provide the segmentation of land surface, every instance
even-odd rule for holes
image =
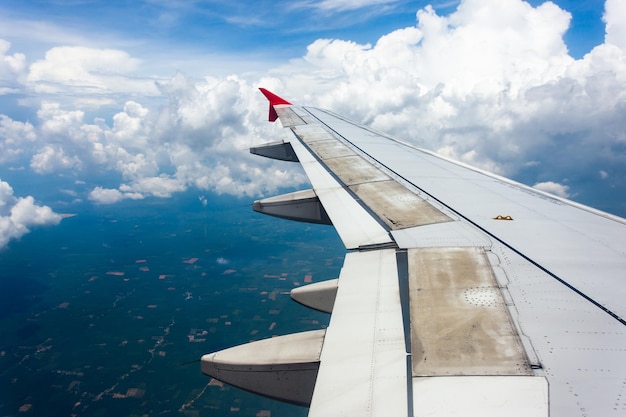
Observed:
[[[308,410],[259,397],[222,384],[201,374],[197,360],[202,354],[241,343],[293,332],[326,327],[329,317],[291,302],[288,291],[299,285],[337,277],[345,252],[332,227],[305,225],[253,214],[246,201],[218,197],[204,205],[192,194],[184,194],[172,200],[146,200],[113,206],[85,206],[74,216],[65,218],[59,226],[35,230],[0,253],[0,416],[179,416],[305,416]]]

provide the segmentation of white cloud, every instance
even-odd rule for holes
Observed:
[[[51,49],[45,54],[45,59],[37,61],[30,65],[26,81],[29,87],[39,93],[57,93],[70,91],[90,95],[118,93],[130,94],[137,93],[144,95],[157,95],[158,91],[153,80],[137,78],[130,76],[138,69],[139,61],[123,51],[114,49],[100,49],[77,46],[59,46]]]
[[[571,15],[549,1],[536,8],[520,0],[463,0],[453,14],[440,17],[431,6],[417,12],[417,26],[397,30],[380,38],[374,46],[339,40],[319,40],[310,45],[304,60],[290,72],[288,68],[281,68],[280,74],[287,91],[293,91],[300,100],[331,109],[396,136],[488,170],[534,183],[540,178],[570,178],[569,186],[574,189],[588,177],[587,170],[580,170],[581,165],[597,171],[604,169],[612,172],[618,188],[626,192],[626,154],[622,150],[626,144],[626,55],[621,45],[626,24],[624,2],[609,0],[604,18],[607,23],[607,43],[597,47],[582,59],[576,60],[569,55],[563,37],[569,25]]]
[[[35,126],[15,121],[5,116],[0,116],[0,149],[6,150],[0,163],[17,163],[18,157],[30,158],[30,168],[37,174],[68,173],[86,176],[120,173],[123,182],[116,188],[95,187],[87,197],[92,201],[109,204],[128,198],[168,197],[191,186],[206,190],[238,195],[255,195],[271,193],[281,186],[292,186],[305,181],[301,172],[292,173],[294,167],[249,155],[247,148],[282,134],[277,126],[263,122],[267,106],[257,89],[237,77],[197,80],[178,74],[171,81],[159,83],[159,88],[170,98],[171,106],[152,111],[136,101],[126,101],[122,111],[112,115],[110,127],[105,120],[96,118],[93,123],[86,122],[84,110],[67,110],[59,103],[43,101],[37,113],[39,123]],[[30,146],[23,146],[27,140]]]
[[[97,203],[104,204],[112,204],[120,201],[124,199],[124,195],[120,191],[116,189],[107,189],[100,187],[96,187],[89,193],[89,199]]]
[[[95,187],[89,194],[89,200],[93,201],[98,204],[112,204],[116,203],[125,199],[142,199],[143,195],[136,193],[124,193],[119,190],[115,189],[108,189],[100,187]]]
[[[25,55],[21,53],[16,53],[9,55],[7,53],[11,47],[11,43],[3,39],[0,39],[0,95],[11,93],[19,92],[19,84],[25,73]]]
[[[37,113],[38,118],[42,121],[41,125],[41,129],[44,134],[55,136],[69,136],[73,138],[80,134],[79,131],[84,122],[84,112],[80,110],[67,111],[62,109],[58,103],[44,101]]]
[[[36,153],[31,159],[30,166],[33,171],[39,174],[46,174],[61,170],[65,170],[75,168],[80,168],[81,163],[77,156],[67,156],[62,147],[45,146]]]
[[[622,51],[626,51],[626,23],[626,4],[621,0],[607,0],[605,4],[605,12],[603,16],[603,19],[606,24],[606,31],[605,42],[619,47]]]
[[[117,171],[121,172],[125,179],[135,179],[153,176],[158,173],[158,166],[156,161],[148,159],[143,153],[133,154],[128,153],[124,148],[119,147],[117,154],[118,158],[116,167]]]
[[[58,224],[61,220],[61,216],[55,213],[47,206],[36,205],[33,196],[21,197],[15,197],[12,187],[5,181],[0,180],[0,249],[6,247],[10,240],[19,238],[30,231],[29,227]]]
[[[0,115],[0,164],[17,161],[16,160],[22,155],[28,151],[28,148],[32,147],[33,143],[36,139],[35,127],[30,123],[15,121],[4,115]]]
[[[570,15],[549,2],[535,9],[527,3],[516,0],[467,0],[462,2],[456,12],[446,17],[438,16],[430,5],[417,13],[418,23],[416,27],[397,30],[381,38],[374,47],[338,40],[318,40],[310,46],[305,60],[317,66],[335,70],[336,76],[348,81],[369,79],[373,84],[359,86],[349,85],[354,96],[342,98],[351,99],[356,95],[375,96],[377,91],[385,91],[399,80],[401,88],[410,87],[411,92],[420,96],[427,90],[441,86],[446,96],[461,96],[471,94],[497,94],[504,91],[514,95],[521,87],[540,83],[547,78],[558,76],[563,72],[564,66],[571,61],[562,37],[568,26]],[[385,79],[391,70],[396,70],[391,81]],[[345,96],[345,85],[344,89],[337,92],[336,97]]]
[[[150,111],[134,101],[129,101],[124,104],[123,111],[118,113],[113,116],[113,125],[112,129],[106,131],[107,138],[111,141],[127,147],[139,149],[145,149],[149,139],[147,136],[149,128],[147,125],[150,121],[147,117]]]
[[[127,194],[134,194],[149,195],[162,198],[170,197],[173,193],[185,191],[187,187],[184,183],[174,178],[171,178],[165,175],[163,175],[156,177],[147,177],[138,179],[137,181],[131,184],[122,184],[119,190]]]
[[[532,187],[534,188],[563,198],[567,198],[570,196],[568,192],[569,186],[557,183],[550,181],[545,182],[537,183]]]

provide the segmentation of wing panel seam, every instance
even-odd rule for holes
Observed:
[[[375,213],[331,170],[324,164],[322,159],[308,145],[297,133],[293,127],[289,127],[293,134],[306,149],[337,183],[341,185],[342,189],[348,193],[369,215],[373,217],[376,221],[385,231],[390,232],[391,228]],[[389,233],[390,238],[394,243],[395,241],[394,237]]]

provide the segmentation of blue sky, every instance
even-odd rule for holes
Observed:
[[[253,198],[289,187],[303,188],[307,182],[300,170],[249,156],[244,150],[251,145],[280,137],[280,127],[265,123],[266,104],[255,88],[262,85],[297,102],[326,107],[437,152],[622,216],[626,214],[626,51],[626,6],[620,1],[571,1],[472,0],[435,2],[379,0],[273,1],[39,1],[5,0],[0,7],[0,153],[2,246],[35,225],[58,222],[54,213],[75,211],[80,204],[114,204],[125,199],[168,198],[188,188]]]
[[[307,45],[317,39],[326,37],[352,40],[361,43],[374,42],[381,36],[395,29],[415,24],[415,12],[430,3],[439,14],[449,14],[455,10],[460,1],[390,1],[386,0],[302,1],[279,2],[266,0],[258,1],[117,1],[112,2],[83,0],[53,1],[31,1],[9,0],[2,4],[3,26],[0,33],[3,37],[9,38],[16,48],[26,48],[41,53],[47,48],[64,42],[94,46],[126,48],[138,52],[156,53],[166,48],[206,54],[266,54],[273,58],[292,58],[298,56]],[[605,2],[596,0],[559,0],[554,2],[572,14],[571,26],[565,37],[573,57],[579,58],[601,42],[604,36],[602,17]],[[530,5],[539,6],[543,1],[531,0]]]

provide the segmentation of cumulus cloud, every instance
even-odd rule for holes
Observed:
[[[626,8],[621,0],[607,0],[605,4],[605,12],[603,15],[603,19],[606,24],[606,30],[605,43],[619,47],[622,51],[626,51],[626,26],[624,23],[626,20]]]
[[[568,192],[569,186],[557,183],[550,181],[545,182],[537,183],[532,187],[534,188],[563,198],[567,198],[570,196]]]
[[[120,201],[124,199],[124,195],[120,191],[116,189],[107,189],[100,187],[96,187],[89,193],[89,199],[98,203],[103,204],[112,204]]]
[[[41,206],[36,204],[32,196],[22,197],[15,197],[13,189],[7,182],[0,180],[0,249],[6,247],[10,240],[19,238],[30,231],[29,227],[58,224],[61,220],[61,216],[55,213],[47,206]]]
[[[28,122],[22,122],[13,120],[5,115],[0,115],[0,164],[14,161],[20,158],[33,144],[37,137],[34,126]]]
[[[288,164],[278,165],[271,161],[250,156],[246,148],[277,136],[277,127],[262,122],[265,117],[266,105],[255,88],[239,78],[192,80],[180,73],[169,82],[160,83],[159,87],[171,100],[171,106],[151,111],[135,101],[127,101],[121,111],[112,116],[110,127],[102,118],[87,123],[84,111],[64,109],[59,103],[43,102],[37,114],[39,121],[38,126],[16,122],[5,116],[0,119],[0,148],[6,149],[6,162],[17,162],[19,157],[9,158],[10,153],[27,153],[23,143],[29,142],[30,154],[29,166],[35,173],[42,174],[69,172],[87,176],[97,173],[118,173],[123,181],[117,189],[96,186],[87,197],[94,202],[109,204],[129,198],[159,197],[166,198],[191,186],[206,190],[238,195],[255,195],[272,192],[282,186],[294,186],[305,179],[300,172],[293,173]]]
[[[174,193],[183,191],[187,188],[185,184],[174,178],[171,178],[165,175],[157,177],[140,178],[138,181],[129,185],[123,184],[120,188],[121,191],[127,194],[147,194],[152,196],[164,198],[169,197]]]
[[[578,61],[569,55],[563,36],[569,26],[571,15],[549,1],[536,8],[521,0],[463,0],[452,14],[440,17],[431,6],[418,10],[416,26],[396,30],[382,37],[372,45],[337,39],[322,39],[312,43],[296,71],[280,70],[288,91],[295,91],[301,100],[329,108],[396,136],[470,164],[533,184],[556,178],[569,178],[570,194],[580,195],[578,187],[592,187],[591,178],[600,170],[613,172],[611,186],[626,192],[626,154],[623,150],[626,143],[626,55],[623,48],[626,6],[623,2],[608,0],[604,17],[607,27],[606,41]]]
[[[0,95],[11,93],[19,92],[19,84],[21,79],[25,73],[25,55],[21,53],[7,54],[11,46],[10,42],[0,38]]]
[[[143,199],[144,197],[141,193],[123,192],[117,189],[110,189],[97,186],[89,194],[88,199],[98,204],[112,204],[116,203],[125,199]]]
[[[45,146],[36,153],[32,158],[30,165],[33,171],[39,174],[44,174],[51,173],[55,171],[75,168],[79,168],[81,163],[79,159],[75,156],[67,156],[61,147]]]

